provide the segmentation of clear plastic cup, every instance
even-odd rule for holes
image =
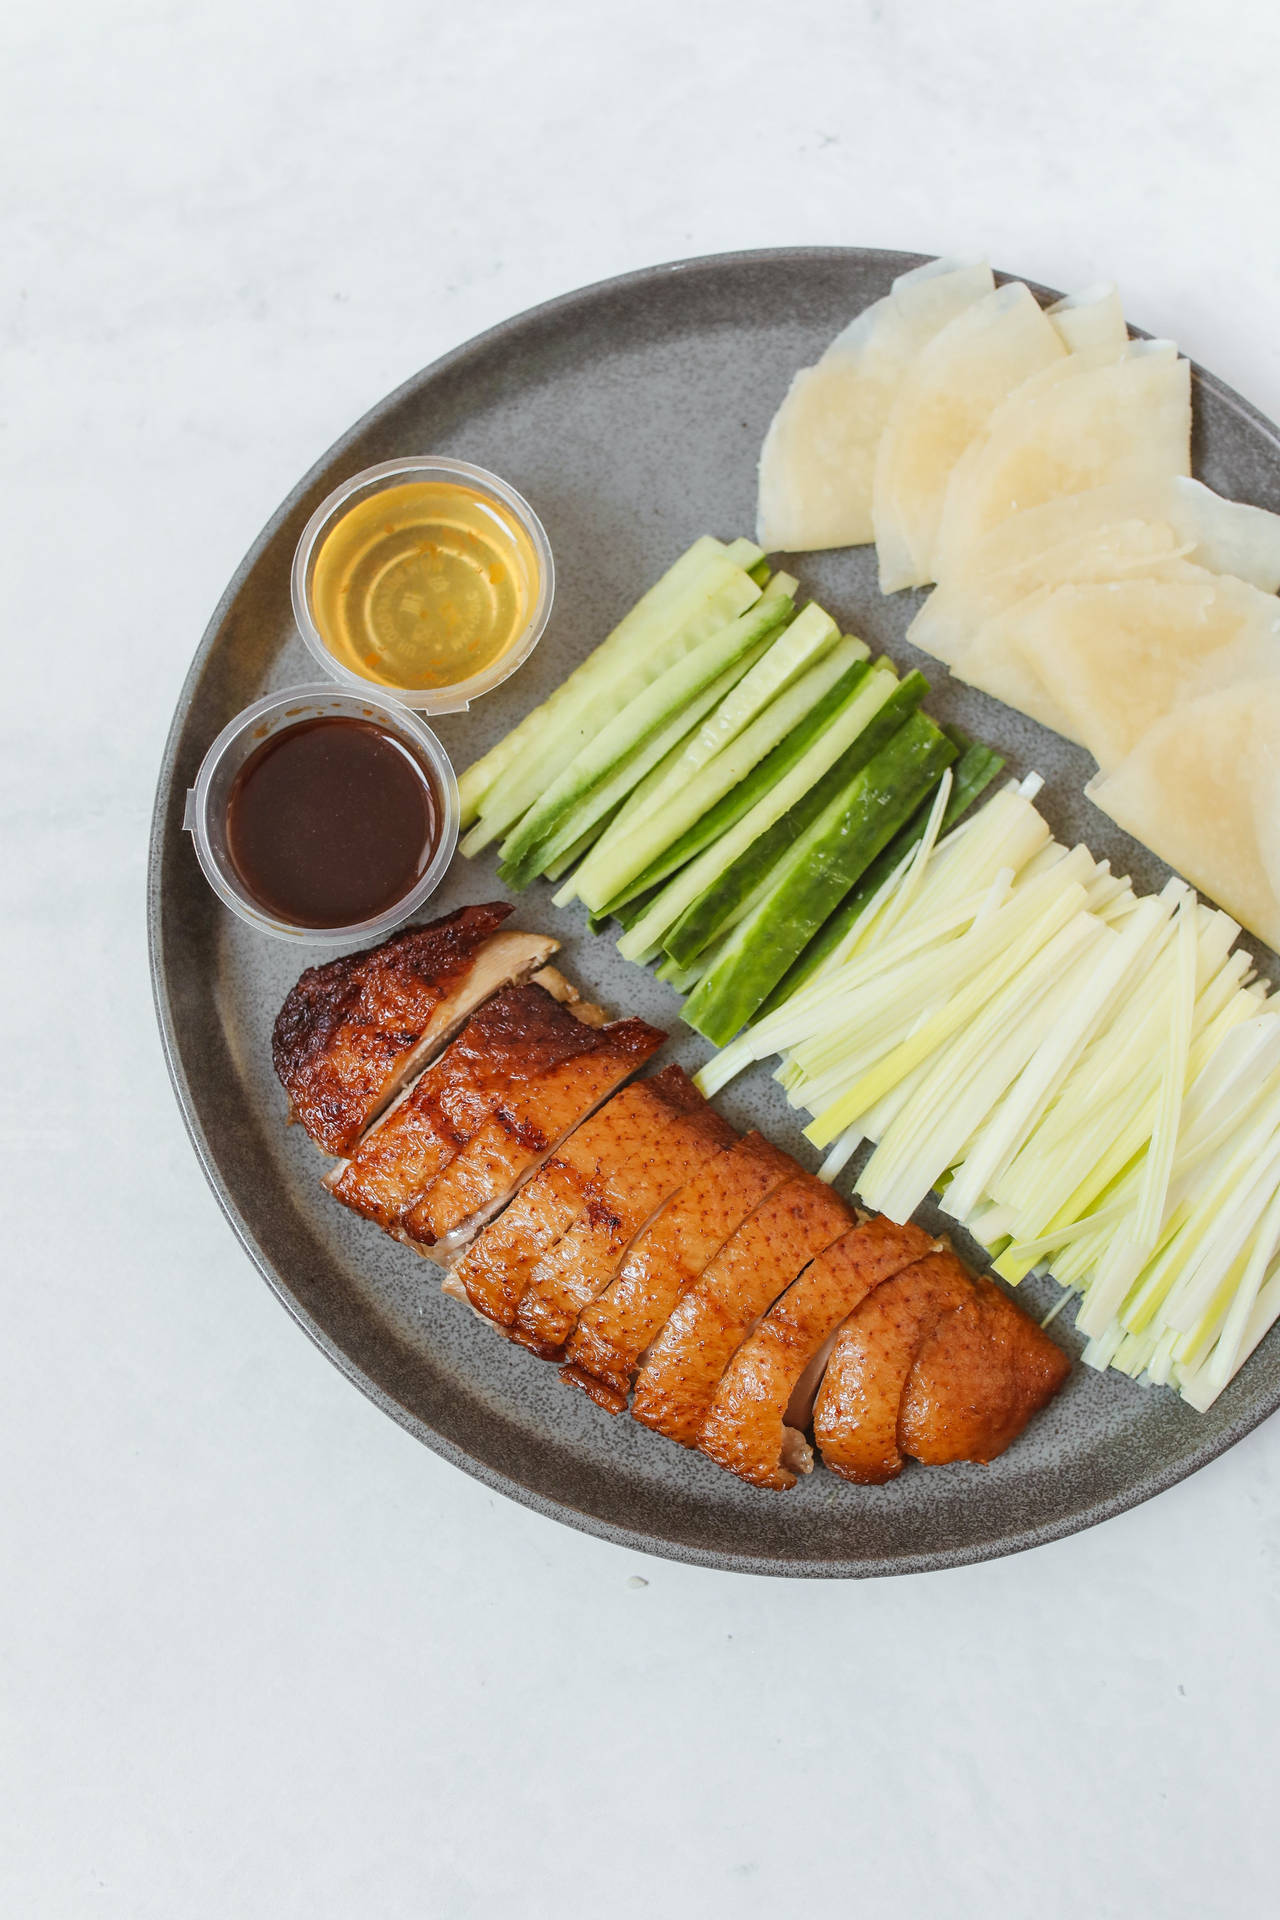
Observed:
[[[394,699],[368,690],[354,695],[327,683],[298,686],[260,700],[238,714],[214,740],[201,764],[194,787],[187,791],[183,827],[190,832],[201,868],[220,900],[246,923],[267,934],[313,945],[349,945],[385,934],[411,917],[433,893],[449,867],[458,840],[460,809],[455,772],[440,743],[421,718]],[[301,721],[337,716],[375,722],[399,739],[428,775],[437,799],[442,832],[429,865],[410,891],[374,918],[333,928],[304,927],[276,918],[247,891],[230,856],[226,830],[228,801],[235,777],[248,758],[272,735]]]
[[[294,556],[291,583],[293,613],[303,640],[323,669],[344,684],[364,688],[377,687],[415,710],[438,714],[466,711],[472,701],[505,681],[529,657],[546,627],[554,596],[554,561],[544,528],[528,502],[499,476],[464,461],[442,457],[412,457],[382,463],[352,476],[323,501],[305,527]],[[318,628],[313,612],[311,589],[317,555],[327,535],[347,511],[371,494],[414,481],[462,484],[475,495],[501,506],[523,529],[533,549],[538,567],[538,584],[524,628],[495,662],[468,678],[443,687],[401,688],[360,674],[335,657]]]

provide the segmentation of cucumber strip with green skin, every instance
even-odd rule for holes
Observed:
[[[562,877],[592,846],[602,831],[606,831],[612,819],[616,817],[622,803],[618,801],[605,817],[588,828],[568,850],[555,858],[545,869],[545,877],[553,881]]]
[[[590,663],[589,659],[545,701],[461,774],[458,781],[462,826],[470,826],[502,777],[540,744],[558,705],[567,703],[569,687]],[[607,647],[615,653],[630,644],[636,628],[646,626],[663,607],[685,591],[715,557],[725,557],[725,544],[710,535],[701,536],[648,590],[590,658],[594,659]]]
[[[682,797],[705,766],[742,736],[746,729],[811,668],[830,654],[839,636],[836,624],[812,602],[795,618],[771,648],[680,750],[671,752],[632,793],[609,842],[601,847],[599,859],[582,877],[589,887],[602,862],[612,858],[626,831]],[[844,647],[851,661],[869,652],[860,641],[847,640]],[[775,736],[786,721],[780,710],[764,737]],[[775,581],[788,581],[790,576],[776,575]],[[765,597],[775,589],[771,582]]]
[[[587,852],[618,818],[630,794],[655,766],[680,748],[706,715],[720,703],[776,643],[778,635],[767,631],[751,648],[682,708],[653,736],[622,758],[600,786],[577,808],[543,848],[539,871],[551,874],[553,864],[563,873],[569,863],[563,858],[566,845]]]
[[[698,969],[688,969],[679,967],[675,962],[668,959],[655,969],[655,978],[673,986],[675,990],[683,995],[689,993],[700,978]]]
[[[642,917],[661,889],[655,887],[646,890],[631,900],[611,910],[609,917],[616,920],[626,931]]]
[[[761,675],[754,667],[735,691],[734,699],[725,701],[694,739],[673,750],[631,793],[619,821],[619,830],[653,808],[654,795],[665,795],[672,768],[678,766],[687,752],[694,768],[706,763],[767,701],[756,698]],[[780,594],[794,599],[799,585],[793,576],[777,572],[766,585],[759,604]],[[799,626],[802,640],[807,623],[808,610],[793,620],[774,645],[789,659],[795,647],[794,635]],[[773,657],[773,648],[757,666],[769,667]],[[771,686],[774,676],[769,675],[766,682]],[[779,688],[789,682],[780,679]]]
[[[927,826],[934,799],[933,790],[923,798],[914,816],[877,857],[789,969],[760,1008],[758,1018],[763,1019],[776,1010],[810,978],[843,941],[869,903],[894,870],[921,841]],[[953,768],[953,788],[938,831],[940,840],[998,775],[1005,765],[1003,757],[983,745],[967,745]],[[960,749],[963,737],[950,727],[942,729]]]
[[[723,697],[731,670],[740,679],[792,617],[795,605],[788,596],[766,597],[678,661],[589,740],[502,844],[504,867],[526,884],[542,870],[544,849],[564,850],[595,817],[600,818],[615,798],[622,798],[670,749],[686,728],[683,720],[692,703],[701,701],[704,714]]]
[[[599,731],[638,698],[672,666],[757,603],[761,589],[724,554],[707,561],[701,573],[679,591],[664,597],[645,619],[629,628],[625,620],[537,710],[538,720],[525,737],[520,756],[495,783],[481,803],[479,822],[468,837],[470,845],[483,832],[484,843],[510,830]]]
[[[736,926],[733,935],[684,1008],[684,1020],[716,1045],[724,1045],[749,1020],[834,907],[914,811],[921,798],[956,755],[956,747],[927,716],[917,711],[812,823],[778,866],[775,884],[754,912]]]
[[[754,542],[744,537],[739,537],[727,543],[725,550],[731,560],[745,571],[750,571],[765,561],[764,550]]]
[[[635,923],[618,943],[624,958],[646,960],[659,950],[663,934],[716,876],[806,793],[844,753],[898,685],[894,675],[859,664],[857,683],[837,711],[780,779],[774,779],[742,816],[705,846],[702,852],[667,880],[641,920]]]
[[[641,917],[659,890],[654,888],[614,911],[605,911],[599,914],[588,913],[588,924],[592,933],[599,933],[613,921],[617,921],[625,930]],[[563,904],[557,897],[556,904]]]
[[[701,954],[756,889],[787,855],[790,848],[862,767],[868,764],[916,711],[929,688],[922,675],[914,671],[903,680],[849,749],[805,795],[717,876],[663,936],[663,948],[681,967],[687,967]]]
[[[568,815],[558,830],[538,845],[522,867],[502,863],[498,872],[519,890],[540,873],[556,878],[581,854],[587,853],[618,815],[630,791],[653,765],[668,755],[774,643],[774,634],[766,632],[741,658],[676,713],[662,729],[622,758],[608,776]],[[565,904],[576,895],[576,881],[562,889],[556,904]]]
[[[838,641],[820,660],[766,707],[725,750],[717,754],[659,810],[637,822],[625,838],[611,837],[607,850],[601,847],[578,877],[579,895],[594,912],[625,901],[673,872],[745,814],[809,749],[870,679],[871,671],[855,642]]]
[[[772,571],[767,560],[763,558],[753,566],[747,568],[748,575],[763,589],[768,583],[772,575]]]

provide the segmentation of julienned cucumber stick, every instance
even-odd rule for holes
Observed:
[[[565,906],[575,899],[581,874],[590,871],[591,860],[582,858],[598,840],[621,835],[640,811],[648,810],[647,801],[669,769],[687,759],[698,765],[715,751],[715,742],[743,709],[754,711],[752,689],[777,653],[788,657],[794,652],[793,635],[807,623],[802,614],[776,635],[770,636],[665,726],[660,734],[661,751],[643,751],[643,764],[649,770],[640,778],[625,778],[629,764],[622,762],[610,782],[624,796],[608,815],[576,842],[571,855],[559,853],[542,870],[555,879],[582,860],[582,866],[555,896],[555,904]],[[798,584],[793,576],[781,572],[771,576],[757,607],[782,597],[793,598]],[[555,836],[559,845],[564,830]]]
[[[782,777],[772,782],[751,807],[662,884],[642,918],[630,926],[618,945],[624,958],[645,961],[658,952],[667,929],[721,872],[792,806],[836,763],[897,687],[897,679],[889,670],[869,668],[808,748]]]
[[[608,650],[607,659],[612,659],[630,644],[637,629],[646,628],[661,608],[689,585],[714,558],[726,555],[725,544],[710,535],[701,536],[642,597],[600,646],[548,698],[461,775],[458,782],[462,825],[467,826],[474,820],[488,796],[493,793],[500,779],[537,745],[554,714],[571,700],[570,690],[585,676],[593,661]]]
[[[663,936],[662,947],[681,967],[688,968],[713,940],[739,908],[827,806],[893,737],[919,706],[929,688],[922,675],[913,671],[902,681],[844,754],[808,792],[734,861],[730,862]]]
[[[750,1019],[785,971],[857,879],[903,824],[946,765],[956,758],[956,747],[928,717],[917,711],[811,824],[778,867],[775,884],[757,908],[738,924],[724,949],[684,1007],[684,1020],[716,1045],[724,1045]]]
[[[795,613],[790,597],[765,595],[751,608],[678,659],[591,737],[544,792],[503,844],[504,873],[518,884],[525,884],[541,870],[538,852],[583,812],[585,803],[628,755],[652,740],[695,699],[746,656],[754,658]],[[631,785],[638,781],[673,744],[668,738],[647,765],[637,765]]]
[[[555,879],[590,849],[620,814],[630,793],[652,768],[677,749],[706,713],[725,697],[773,643],[773,635],[767,631],[741,658],[668,719],[649,739],[622,756],[579,805],[575,806],[557,829],[537,846],[529,864],[535,872]],[[512,881],[518,888],[526,884],[532,875],[516,875]],[[511,877],[505,864],[499,870],[504,879]]]
[[[661,783],[624,810],[616,827],[574,877],[574,890],[595,912],[635,882],[655,860],[733,790],[785,739],[852,664],[865,658],[867,648],[859,641],[838,639],[835,624],[820,608],[807,606],[775,644],[789,660],[795,658],[794,630],[802,629],[801,648],[816,638],[822,647],[818,658],[731,729],[728,739],[705,759],[699,759],[702,741],[691,743],[691,764],[668,786],[672,768],[668,766]],[[760,665],[772,659],[773,648]]]
[[[932,795],[927,795],[914,816],[879,855],[774,990],[761,1012],[761,1018],[808,980],[847,937],[865,909],[894,870],[922,840],[932,805]],[[954,769],[952,791],[940,824],[939,837],[947,833],[1000,773],[1005,764],[1003,757],[983,745],[967,745]]]
[[[538,709],[518,759],[507,766],[480,803],[480,821],[467,838],[466,851],[473,851],[511,828],[541,796],[587,742],[680,659],[757,602],[762,591],[727,554],[714,555],[689,582],[661,598],[643,619],[636,620],[644,601]]]
[[[655,814],[685,792],[707,764],[731,746],[769,707],[780,720],[779,732],[762,745],[759,758],[787,728],[777,705],[780,696],[831,651],[839,635],[833,620],[812,603],[801,612],[703,724],[663,760],[631,793],[609,840],[600,850],[600,860],[609,859],[624,835],[642,819]],[[777,590],[795,596],[797,584],[791,576],[779,573],[770,581],[765,598]],[[575,884],[589,884],[594,862],[579,875]],[[866,650],[860,642],[845,643]]]
[[[849,893],[779,981],[759,1010],[759,1019],[771,1014],[812,977],[828,956],[840,946],[869,903],[894,870],[921,841],[926,829],[934,797],[932,790],[922,800],[911,820],[900,830],[865,871]],[[986,746],[969,744],[954,767],[952,791],[939,828],[939,838],[953,826],[1003,769],[1004,759]],[[959,747],[960,740],[954,733],[950,735]]]
[[[893,687],[887,674],[877,681],[867,660],[851,655],[857,644],[842,642],[774,705],[787,707],[790,723],[763,757],[752,763],[746,756],[755,750],[749,737],[774,714],[771,707],[738,743],[747,769],[729,785],[718,781],[707,789],[715,797],[704,807],[699,793],[693,819],[673,840],[669,836],[671,822],[642,822],[650,832],[651,856],[646,865],[623,885],[614,885],[598,910],[617,913],[630,902],[653,890],[756,809],[814,750],[821,739],[857,701],[864,718]],[[735,770],[740,757],[735,753],[733,766],[723,770],[726,777]]]

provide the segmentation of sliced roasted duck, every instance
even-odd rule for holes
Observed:
[[[505,1209],[477,1238],[453,1270],[475,1310],[501,1325],[510,1327],[535,1267],[593,1204],[601,1177],[622,1165],[672,1112],[662,1090],[687,1079],[676,1069],[668,1069],[644,1081],[634,1082],[615,1095],[566,1138]]]
[[[733,1129],[714,1111],[679,1067],[671,1067],[650,1084],[662,1087],[664,1111],[656,1115],[640,1145],[611,1169],[606,1167],[593,1186],[585,1212],[536,1265],[512,1326],[515,1337],[545,1358],[559,1358],[583,1308],[607,1286],[632,1239],[705,1162],[724,1152],[735,1140]]]
[[[788,1489],[814,1465],[808,1431],[835,1474],[868,1484],[894,1478],[909,1455],[929,1464],[995,1458],[1057,1390],[1070,1367],[1066,1355],[1001,1292],[917,1227],[856,1218],[837,1195],[756,1133],[740,1139],[676,1066],[623,1086],[667,1036],[637,1018],[611,1021],[545,961],[555,942],[500,930],[506,906],[474,907],[302,976],[275,1023],[274,1058],[297,1115],[320,1146],[343,1157],[324,1179],[339,1200],[448,1269],[444,1287],[542,1357],[567,1359],[561,1375],[614,1413],[631,1403],[635,1418],[762,1488]]]
[[[622,1019],[597,1028],[574,1018],[572,1013],[544,994],[545,1005],[525,1037],[513,1032],[503,1084],[497,1090],[486,1118],[459,1152],[400,1216],[398,1235],[448,1261],[478,1233],[569,1134],[664,1043],[666,1033],[637,1018]]]
[[[512,1084],[544,1072],[585,1044],[582,1023],[543,987],[532,982],[503,990],[475,1012],[455,1041],[384,1114],[343,1163],[326,1175],[326,1183],[339,1200],[394,1233],[403,1214],[474,1136]]]
[[[938,1465],[962,1460],[989,1463],[1016,1439],[1032,1416],[1054,1397],[1071,1369],[1069,1359],[1056,1343],[985,1276],[973,1276],[973,1296],[943,1320],[919,1352],[908,1380],[899,1414],[898,1439],[902,1451],[925,1464]]]
[[[814,1176],[797,1171],[796,1176],[770,1194],[732,1235],[681,1298],[636,1376],[632,1410],[637,1419],[687,1446],[694,1445],[728,1362],[775,1300],[806,1265],[854,1223],[848,1206]]]
[[[796,1174],[796,1162],[754,1131],[705,1164],[638,1235],[608,1287],[581,1314],[566,1351],[568,1362],[561,1375],[613,1413],[623,1411],[637,1367],[684,1293],[728,1239],[769,1192]]]
[[[876,1288],[938,1246],[922,1229],[877,1218],[853,1227],[817,1256],[780,1297],[728,1363],[698,1437],[698,1447],[722,1466],[755,1485],[788,1490],[800,1474],[812,1471],[813,1453],[805,1436],[812,1420],[814,1400],[841,1324]]]
[[[970,1273],[952,1252],[943,1250],[926,1255],[879,1286],[846,1321],[837,1337],[814,1407],[814,1434],[826,1466],[845,1479],[873,1485],[896,1477],[905,1461],[898,1437],[899,1415],[907,1382],[919,1354],[946,1317],[974,1298]]]
[[[498,932],[511,909],[506,902],[467,907],[425,926],[413,927],[362,953],[344,956],[304,972],[286,999],[273,1029],[273,1062],[296,1117],[319,1146],[332,1154],[346,1154],[411,1076],[460,1029],[471,1013],[501,987],[530,977],[559,945],[554,939],[521,932]]]

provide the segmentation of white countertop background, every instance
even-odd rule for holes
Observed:
[[[710,1],[492,0],[486,5],[67,0],[5,12],[1,77],[5,675],[0,711],[5,1334],[0,1352],[0,1912],[17,1920],[463,1920],[464,1916],[888,1915],[997,1920],[1259,1915],[1274,1910],[1280,1422],[1159,1500],[1095,1531],[1007,1562],[907,1580],[808,1584],[728,1576],[642,1558],[538,1519],[447,1467],[364,1401],[299,1333],[244,1257],[203,1182],[169,1090],[152,1016],[142,924],[146,840],[156,763],[189,657],[230,573],[281,496],[355,416],[417,368],[494,321],[566,289],[639,265],[716,250],[813,241],[988,252],[994,263],[1064,287],[1116,275],[1135,323],[1170,334],[1273,416],[1280,415],[1278,18],[1268,0],[1205,9],[1194,1]]]

